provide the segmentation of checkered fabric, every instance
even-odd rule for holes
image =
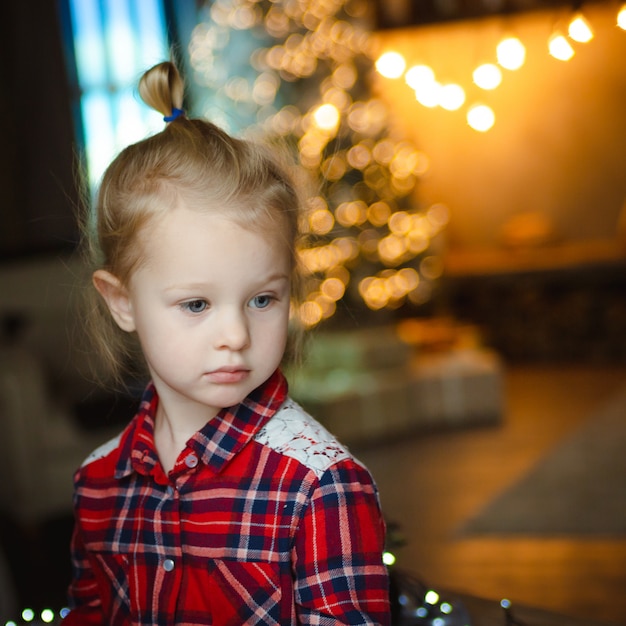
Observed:
[[[191,625],[389,624],[388,575],[382,561],[384,529],[376,488],[368,471],[318,423],[287,397],[287,383],[279,371],[235,408],[225,409],[190,439],[168,476],[159,463],[153,440],[154,417],[158,401],[154,386],[148,386],[136,417],[120,436],[93,453],[75,475],[75,528],[72,544],[74,574],[69,593],[71,609],[64,625]]]

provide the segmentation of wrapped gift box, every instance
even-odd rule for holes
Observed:
[[[497,422],[503,417],[503,370],[501,361],[497,354],[489,350],[477,348],[453,349],[444,352],[418,355],[411,364],[412,379],[410,395],[415,421],[420,424],[430,426],[465,425]]]
[[[498,421],[502,415],[502,368],[499,358],[494,352],[472,345],[461,348],[446,346],[437,350],[421,350],[401,340],[395,327],[380,327],[350,332],[321,333],[312,339],[303,367],[288,374],[291,395],[343,442],[350,444],[372,442],[424,429],[468,425]]]
[[[360,443],[400,434],[409,428],[411,412],[410,400],[411,378],[410,370],[406,366],[375,372],[350,372],[335,369],[326,373],[324,377],[310,378],[307,392],[303,388],[293,396],[317,419],[322,423],[341,441],[348,443]]]

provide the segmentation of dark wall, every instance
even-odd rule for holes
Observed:
[[[596,264],[550,271],[507,273],[446,279],[443,288],[448,308],[457,318],[476,323],[482,328],[486,341],[510,362],[626,364],[626,262],[608,265]]]
[[[72,248],[76,242],[75,211],[77,196],[74,173],[73,122],[57,3],[50,0],[30,0],[26,2],[11,2],[3,4],[3,15],[0,21],[0,135],[2,139],[0,154],[0,261],[56,250]]]

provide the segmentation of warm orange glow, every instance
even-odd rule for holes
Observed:
[[[457,110],[464,104],[466,97],[465,92],[461,86],[456,84],[448,84],[441,87],[439,91],[439,103],[442,108],[450,111]]]
[[[525,48],[521,41],[516,37],[506,37],[497,45],[497,59],[499,64],[504,68],[510,70],[517,70],[524,64],[526,52]]]
[[[495,122],[495,115],[491,108],[485,105],[475,105],[470,108],[467,114],[467,121],[470,127],[480,132],[485,132],[493,126]]]
[[[486,90],[491,90],[496,88],[502,83],[502,74],[499,68],[495,64],[487,63],[476,68],[473,73],[473,79],[475,84],[479,87]]]
[[[321,321],[323,316],[322,307],[316,302],[308,301],[299,306],[298,316],[302,324],[306,327],[313,327]]]
[[[621,6],[621,7],[618,13],[617,18],[617,24],[621,29],[626,30],[626,3]]]
[[[310,231],[316,234],[327,234],[334,227],[334,218],[332,213],[326,209],[317,209],[309,217],[309,223]]]
[[[375,64],[377,71],[386,78],[399,78],[404,72],[406,65],[404,57],[396,52],[386,52],[378,58]]]
[[[339,112],[335,106],[327,103],[318,107],[313,114],[313,118],[318,128],[325,130],[334,130],[338,126],[340,118]]]
[[[391,232],[398,235],[402,235],[407,234],[411,227],[411,217],[407,212],[403,211],[397,211],[390,217],[389,222],[389,228]]]
[[[555,58],[559,60],[566,61],[570,60],[574,55],[574,50],[566,38],[561,33],[556,33],[550,38],[548,46],[550,54]]]
[[[383,201],[377,201],[368,207],[367,212],[367,220],[374,226],[379,227],[385,225],[388,221],[391,214],[391,209],[387,203]]]
[[[594,34],[589,24],[582,13],[578,13],[573,18],[568,27],[569,36],[575,41],[582,43],[588,42],[593,38]]]
[[[335,215],[338,222],[345,227],[350,227],[361,224],[367,220],[367,209],[366,204],[362,201],[349,201],[340,204],[335,211]]]
[[[405,78],[406,83],[413,89],[417,90],[422,86],[432,84],[435,80],[435,73],[429,66],[423,65],[412,66],[406,73]]]
[[[441,86],[438,82],[434,81],[431,83],[422,85],[417,89],[415,91],[416,100],[422,105],[428,108],[433,108],[439,105],[440,99],[440,92]]]
[[[324,280],[320,287],[320,291],[329,299],[336,302],[342,298],[345,292],[345,285],[340,279],[336,278],[329,278]]]

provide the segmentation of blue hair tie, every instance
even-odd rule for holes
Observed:
[[[166,122],[171,122],[175,120],[179,117],[184,115],[185,114],[184,110],[173,107],[171,115],[167,116],[166,116],[162,119]]]

